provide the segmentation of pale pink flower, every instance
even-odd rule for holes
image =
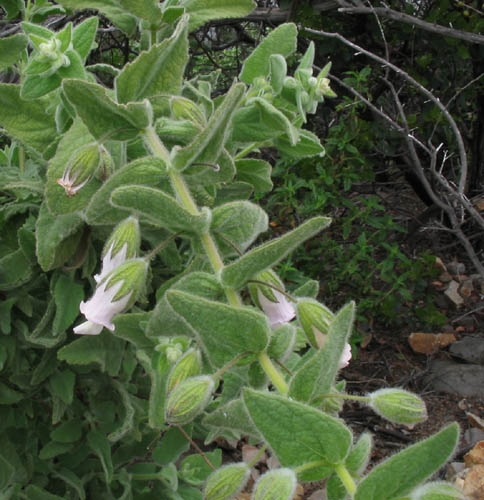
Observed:
[[[115,327],[112,320],[115,315],[122,312],[126,307],[133,292],[127,294],[118,300],[112,301],[123,285],[123,281],[118,281],[106,290],[109,279],[107,279],[97,287],[93,296],[89,301],[80,303],[80,311],[85,317],[88,320],[74,328],[74,333],[81,334],[95,335],[100,333],[103,327],[113,331]]]
[[[350,343],[345,343],[344,349],[339,361],[339,369],[345,368],[349,363],[352,357],[352,352]],[[313,325],[312,327],[318,347],[321,349],[327,341],[327,335],[322,333]]]
[[[276,290],[271,290],[277,301],[273,302],[264,295],[259,288],[257,297],[261,308],[267,316],[272,329],[274,329],[292,320],[296,315],[295,309],[291,302],[283,294]]]
[[[114,241],[110,247],[103,259],[102,264],[102,269],[100,274],[94,275],[94,278],[97,283],[101,282],[104,277],[117,267],[126,261],[127,254],[128,250],[128,243],[126,242],[122,247],[120,251],[113,256],[112,255],[112,251],[115,244]]]

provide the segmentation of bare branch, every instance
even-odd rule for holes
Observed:
[[[478,44],[484,44],[484,36],[479,34],[459,30],[428,22],[413,16],[396,11],[386,7],[370,7],[360,6],[356,7],[352,6],[350,7],[342,7],[338,9],[339,12],[351,14],[377,14],[383,17],[397,21],[407,23],[424,30],[444,36],[462,40],[466,42]]]

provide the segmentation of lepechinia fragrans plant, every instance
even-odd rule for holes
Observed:
[[[7,498],[104,498],[231,499],[248,487],[250,472],[267,448],[281,465],[263,474],[251,488],[252,499],[291,500],[298,482],[326,480],[328,498],[366,500],[463,498],[450,484],[426,482],[453,454],[460,434],[456,424],[449,425],[435,435],[400,452],[366,472],[373,444],[368,432],[356,437],[339,415],[344,399],[358,400],[392,422],[412,427],[427,417],[421,398],[402,389],[384,389],[365,396],[347,394],[338,371],[350,362],[355,305],[351,302],[335,313],[318,300],[318,283],[312,280],[289,292],[273,268],[303,242],[318,236],[332,221],[318,216],[271,240],[267,214],[252,196],[272,190],[271,165],[257,154],[263,148],[273,148],[289,160],[325,154],[319,138],[302,127],[326,97],[335,97],[328,83],[329,64],[318,74],[313,73],[314,43],[301,55],[296,54],[298,30],[291,22],[272,29],[245,61],[239,75],[224,95],[213,96],[219,73],[185,79],[191,32],[217,18],[244,17],[255,7],[251,0],[172,0],[159,3],[154,0],[60,0],[57,5],[7,3],[8,16],[23,16],[22,32],[0,39],[0,69],[10,68],[19,74],[19,84],[0,83],[0,124],[12,142],[3,151],[2,189],[16,199],[3,216],[18,233],[8,252],[2,249],[0,290],[6,295],[8,318],[1,325],[0,361],[10,374],[0,385],[4,445],[0,453],[0,493]],[[85,65],[94,44],[99,23],[93,8],[129,37],[139,36],[140,53],[121,69],[105,64]],[[219,441],[247,438],[261,450],[251,463],[222,464]],[[55,32],[33,21],[48,13],[61,13],[90,9],[75,26],[70,21]],[[114,74],[113,87],[102,85],[96,74]],[[192,439],[211,444],[214,451],[202,453]],[[23,319],[9,323],[16,309]],[[298,60],[291,70],[287,60]],[[26,425],[36,415],[42,420]]]

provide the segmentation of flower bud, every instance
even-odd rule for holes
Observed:
[[[324,337],[328,332],[329,326],[335,315],[327,307],[313,299],[308,298],[299,299],[297,306],[297,315],[302,328],[306,335],[308,340],[313,347],[320,348],[324,342]]]
[[[80,303],[80,311],[86,318],[86,322],[74,328],[74,332],[78,334],[88,334],[92,335],[99,334],[104,326],[113,332],[115,327],[112,321],[113,317],[127,309],[135,302],[145,282],[147,270],[147,262],[142,259],[132,259],[120,265],[104,278],[100,282],[97,287],[93,296],[89,301]]]
[[[96,172],[100,164],[100,149],[98,143],[90,143],[79,148],[75,151],[64,172],[62,178],[57,179],[57,183],[64,188],[67,196],[70,197],[74,196],[80,189],[86,185]]]
[[[272,270],[267,270],[259,274],[254,278],[258,281],[270,284],[276,288],[265,286],[259,283],[251,283],[249,286],[249,291],[254,302],[267,315],[272,328],[276,328],[292,320],[295,316],[294,306],[292,304],[284,294],[274,288],[284,291],[284,285],[278,277]]]
[[[368,395],[370,399],[369,406],[378,414],[382,417],[392,422],[405,425],[412,427],[416,424],[424,421],[427,417],[426,407],[424,401],[418,396],[402,389],[387,388],[378,390]]]
[[[315,95],[320,98],[325,97],[335,97],[337,96],[335,92],[330,88],[330,80],[327,78],[322,78],[318,77],[317,80],[317,85],[315,91]]]
[[[251,499],[252,500],[292,500],[297,484],[296,474],[291,469],[285,468],[281,468],[268,471],[260,477],[255,485]]]
[[[239,463],[231,464],[220,468],[213,472],[207,479],[204,491],[204,500],[228,500],[233,498],[240,492],[247,482],[250,474],[250,468],[243,462]]]
[[[209,376],[204,375],[186,379],[178,384],[169,395],[166,402],[165,419],[168,423],[182,425],[188,423],[201,413],[208,404],[212,395],[215,384],[213,378]]]
[[[431,482],[419,487],[411,493],[410,498],[412,500],[462,500],[466,498],[464,493],[450,483],[440,482]]]
[[[171,99],[170,103],[171,107],[171,111],[174,117],[178,120],[187,120],[193,123],[203,126],[206,124],[205,116],[202,110],[192,101],[184,97],[176,96]]]
[[[180,383],[187,378],[199,375],[202,369],[200,352],[194,349],[190,349],[180,358],[172,369],[167,381],[167,393],[169,393]]]
[[[140,246],[140,233],[138,221],[135,217],[129,217],[117,225],[105,245],[102,254],[102,269],[100,274],[93,276],[98,283],[109,273],[125,261],[136,257]]]

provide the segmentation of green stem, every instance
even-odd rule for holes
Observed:
[[[259,450],[255,457],[251,460],[249,462],[247,465],[249,468],[253,468],[259,461],[267,449],[267,445],[265,443]]]
[[[193,215],[199,215],[200,213],[196,204],[192,197],[188,187],[185,183],[181,174],[172,168],[170,155],[168,151],[160,140],[153,127],[148,127],[144,132],[144,137],[149,147],[155,156],[161,158],[166,164],[172,185],[179,201],[185,209]],[[257,356],[264,371],[270,379],[277,390],[282,394],[287,395],[289,389],[284,379],[279,371],[273,364],[267,353],[261,353]],[[213,238],[208,232],[201,236],[201,241],[214,272],[218,275],[224,269],[224,263]],[[242,306],[242,301],[237,291],[231,288],[224,289],[228,302],[232,305],[238,307]]]
[[[335,469],[338,476],[349,494],[353,497],[356,490],[356,485],[348,470],[344,464],[338,464]]]
[[[23,147],[24,146],[19,145],[18,148],[19,168],[21,173],[23,173],[25,169],[25,151]]]
[[[287,395],[290,389],[279,371],[274,365],[271,360],[267,353],[263,352],[258,355],[259,362],[267,376],[268,376],[275,387],[282,395]]]
[[[319,466],[323,467],[324,466],[325,467],[329,465],[328,462],[322,460],[318,460],[320,461],[309,462],[303,465],[299,466],[294,469],[294,472],[298,475],[305,471],[309,469],[312,469]]]
[[[370,403],[370,398],[366,396],[359,396],[346,394],[336,393],[329,393],[331,394],[326,394],[318,396],[321,398],[340,399],[359,401],[361,401],[366,403]]]

